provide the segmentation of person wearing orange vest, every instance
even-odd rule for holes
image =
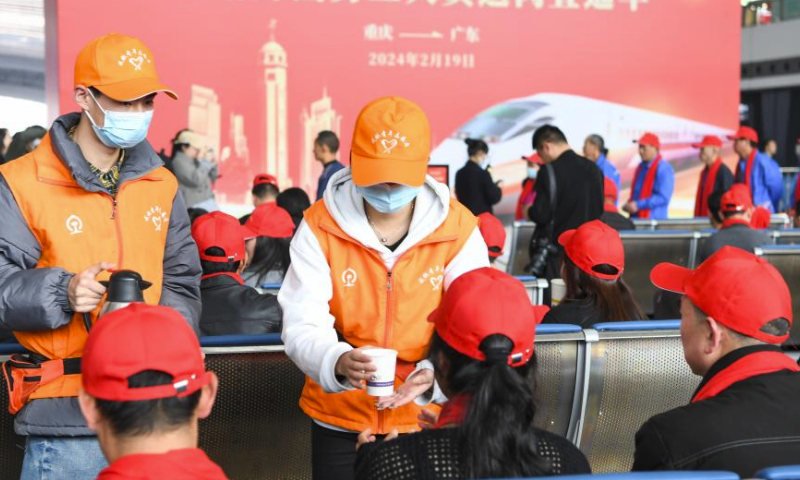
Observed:
[[[159,82],[152,52],[136,38],[111,33],[93,40],[80,51],[75,64],[74,99],[82,112],[60,116],[35,151],[0,168],[0,327],[13,331],[19,343],[33,353],[24,360],[42,372],[41,378],[25,377],[29,382],[20,381],[24,371],[7,362],[3,374],[15,380],[9,410],[16,411],[15,432],[27,437],[22,480],[93,478],[106,464],[97,442],[80,411],[77,396],[81,382],[80,363],[89,329],[97,319],[106,289],[99,281],[110,268],[138,271],[152,285],[143,292],[145,303],[174,307],[197,332],[200,309],[199,281],[201,272],[196,246],[191,236],[189,218],[175,177],[163,167],[163,162],[146,139],[156,96],[160,91],[175,99],[175,93]]]
[[[703,136],[702,142],[693,144],[692,147],[700,150],[699,158],[704,167],[699,180],[698,185],[695,203],[695,217],[708,217],[709,213],[708,200],[714,192],[726,192],[730,189],[734,182],[733,174],[730,170],[723,162],[719,155],[722,145],[722,140],[715,136],[711,135]]]
[[[668,209],[674,189],[674,171],[671,165],[661,156],[660,151],[661,146],[659,137],[651,133],[646,133],[637,141],[642,162],[636,169],[631,187],[631,198],[621,209],[630,214],[631,218],[641,218],[664,219],[668,218]]]
[[[428,118],[418,105],[401,97],[385,97],[368,104],[357,117],[351,149],[351,165],[332,176],[322,199],[307,210],[291,244],[291,263],[279,295],[284,324],[282,336],[287,354],[307,376],[299,407],[312,419],[312,477],[316,480],[352,480],[358,433],[369,428],[378,435],[417,431],[421,405],[431,400],[443,400],[434,380],[432,364],[425,360],[433,328],[425,319],[440,304],[443,293],[460,274],[489,265],[487,248],[475,217],[452,197],[448,188],[426,175],[431,138]],[[367,396],[362,383],[373,377],[376,368],[364,352],[371,346],[396,350],[398,354],[394,396],[379,398]]]

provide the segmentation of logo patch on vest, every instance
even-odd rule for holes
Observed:
[[[160,206],[151,207],[144,217],[145,222],[153,224],[156,232],[160,232],[164,224],[168,223],[169,218],[167,214],[162,210]]]
[[[79,234],[83,232],[83,222],[78,216],[73,214],[68,217],[66,221],[66,227],[72,236],[73,235]]]
[[[343,272],[342,276],[342,280],[345,287],[353,287],[357,280],[357,274],[353,269],[349,268]]]
[[[444,276],[444,266],[437,266],[431,268],[422,275],[418,280],[421,285],[423,285],[427,283],[431,285],[433,291],[439,291],[442,287]]]

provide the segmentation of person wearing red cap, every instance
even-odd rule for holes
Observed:
[[[436,327],[428,357],[435,367],[437,381],[449,399],[438,416],[427,411],[423,417],[430,420],[423,431],[380,442],[367,430],[360,435],[356,474],[358,480],[428,480],[530,477],[566,474],[591,473],[587,458],[565,438],[531,426],[536,410],[533,394],[535,382],[532,378],[535,330],[546,307],[531,305],[523,285],[512,277],[489,267],[469,272],[455,280],[445,295],[441,305],[427,319]]]
[[[357,116],[351,148],[351,165],[332,176],[321,201],[309,207],[291,243],[291,263],[278,297],[284,314],[283,338],[287,354],[307,376],[299,407],[312,419],[312,476],[314,480],[347,480],[353,478],[357,435],[366,428],[373,428],[378,435],[416,430],[421,403],[438,398],[432,367],[425,359],[433,328],[425,320],[454,280],[466,272],[489,265],[487,248],[478,228],[478,219],[452,197],[449,189],[426,174],[431,150],[431,132],[427,116],[419,105],[400,97],[385,97],[369,103]],[[377,399],[364,392],[364,382],[372,377],[377,369],[364,350],[372,346],[398,351],[394,396]]]
[[[274,202],[258,205],[244,226],[251,231],[247,246],[249,260],[243,274],[244,283],[255,288],[260,288],[266,284],[281,284],[288,269],[291,261],[289,252],[291,240],[295,231],[295,226],[291,216]]]
[[[681,303],[681,337],[685,359],[693,373],[703,377],[689,404],[655,416],[647,421],[637,433],[633,470],[726,470],[735,472],[742,478],[752,478],[756,472],[766,467],[795,464],[800,456],[800,409],[796,397],[800,387],[800,369],[795,361],[783,353],[779,345],[788,340],[792,319],[792,300],[788,286],[777,270],[764,259],[734,247],[725,246],[694,270],[662,262],[651,271],[651,280],[659,288],[683,295]]]
[[[205,370],[203,353],[196,337],[177,311],[167,307],[133,304],[105,315],[89,335],[82,363],[83,379],[79,397],[80,407],[91,429],[97,433],[103,453],[111,464],[97,475],[97,480],[227,480],[225,474],[198,446],[198,421],[210,415],[218,388],[218,376]],[[91,477],[77,477],[65,472],[72,479]]]
[[[522,190],[517,202],[515,213],[515,221],[524,220],[528,218],[527,211],[533,204],[536,196],[535,187],[537,176],[540,169],[544,163],[541,158],[536,152],[531,155],[521,158],[526,161],[527,169],[527,175],[522,184]]]
[[[659,137],[652,133],[646,133],[638,140],[639,152],[642,161],[635,171],[630,199],[623,207],[623,211],[629,213],[632,218],[641,218],[664,219],[668,218],[668,210],[674,188],[674,170],[668,161],[664,160],[660,153],[661,146]]]
[[[200,323],[201,335],[263,334],[280,332],[282,313],[275,294],[260,294],[256,289],[245,285],[241,275],[247,264],[246,239],[253,237],[256,233],[241,225],[236,218],[218,211],[199,217],[192,226],[192,235],[197,244],[203,271],[201,279],[201,295],[203,307]]]
[[[693,148],[700,149],[699,158],[704,167],[699,180],[695,203],[695,217],[709,217],[708,200],[714,192],[724,192],[728,191],[734,182],[733,174],[730,170],[722,161],[719,155],[722,147],[722,140],[715,136],[711,135],[703,136],[702,142],[693,144]]]
[[[265,203],[275,203],[280,192],[277,180],[274,176],[266,173],[261,173],[254,176],[253,185],[251,190],[252,202],[255,208]],[[246,224],[252,213],[241,216],[239,220],[242,225]]]
[[[566,285],[566,294],[561,303],[548,312],[544,319],[544,323],[557,323],[574,324],[588,327],[597,322],[612,321],[645,320],[646,316],[637,304],[629,287],[621,277],[624,270],[625,260],[623,245],[618,232],[598,219],[587,223],[577,229],[564,232],[559,238],[559,243],[566,251],[561,273]]]
[[[703,243],[698,256],[699,262],[703,262],[714,253],[727,245],[733,246],[752,253],[756,248],[771,242],[765,231],[754,229],[751,224],[752,216],[755,210],[749,191],[744,184],[736,184],[722,196],[720,210],[724,220],[719,231],[714,234]]]
[[[635,224],[628,218],[620,214],[617,208],[618,192],[617,184],[610,177],[604,177],[604,211],[600,220],[618,231],[635,230]]]
[[[32,380],[33,391],[20,391],[10,406],[16,413],[15,432],[27,437],[22,479],[90,479],[105,465],[96,440],[78,408],[77,397],[81,377],[79,360],[83,353],[87,332],[98,316],[106,289],[99,280],[107,278],[107,269],[132,269],[154,285],[143,292],[146,303],[174,306],[193,327],[197,327],[201,309],[199,287],[200,268],[186,208],[176,180],[146,139],[157,99],[165,95],[175,100],[176,94],[158,80],[153,52],[137,38],[112,33],[92,40],[79,53],[75,63],[73,97],[80,112],[59,116],[37,148],[26,156],[0,166],[0,305],[0,327],[13,331],[18,341],[34,354],[44,368],[63,369],[65,375]]]
[[[494,264],[497,258],[503,255],[503,251],[506,239],[506,232],[505,228],[500,220],[489,212],[478,215],[480,231],[487,246],[489,254],[489,258],[490,264]]]
[[[734,141],[733,148],[740,158],[735,173],[735,182],[744,184],[749,188],[753,202],[756,206],[765,208],[773,213],[778,211],[783,193],[783,181],[779,166],[776,162],[758,150],[758,134],[752,127],[740,126],[736,133],[727,137]]]

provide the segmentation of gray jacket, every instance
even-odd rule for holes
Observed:
[[[769,237],[765,231],[754,229],[747,225],[741,224],[734,224],[720,230],[704,241],[701,248],[698,259],[698,264],[704,261],[724,246],[731,246],[739,248],[754,254],[754,248],[771,243]]]
[[[68,283],[75,273],[59,268],[35,268],[42,252],[41,247],[28,226],[5,179],[0,174],[0,290],[0,328],[15,331],[57,330],[71,321],[74,314],[70,309],[67,294]],[[201,271],[196,246],[190,234],[190,221],[182,198],[179,192],[173,202],[163,263],[163,287],[160,304],[172,307],[179,311],[198,333],[201,308],[199,287]],[[16,417],[15,430],[19,435],[73,436],[92,435],[80,411],[76,397],[32,400]],[[68,130],[80,120],[80,114],[74,113],[57,118],[49,132],[55,153],[70,171],[76,182],[87,192],[107,191],[91,171],[79,147],[68,136]],[[126,158],[120,173],[120,184],[141,177],[164,164],[147,141],[125,151]]]
[[[179,183],[179,188],[183,195],[188,207],[193,207],[198,204],[207,200],[215,198],[212,189],[211,184],[217,180],[218,176],[217,166],[211,162],[194,159],[181,152],[177,152],[172,162],[173,171]]]

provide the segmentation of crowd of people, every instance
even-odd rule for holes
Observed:
[[[467,139],[467,165],[456,174],[455,192],[426,174],[432,139],[428,117],[418,104],[401,97],[382,97],[363,107],[354,125],[349,168],[338,162],[339,139],[332,131],[318,134],[313,153],[323,166],[315,204],[301,188],[284,188],[266,171],[252,180],[252,212],[239,219],[220,211],[213,192],[219,162],[198,133],[183,129],[174,138],[172,156],[158,155],[146,139],[157,96],[178,96],[158,79],[154,62],[121,69],[115,59],[128,49],[153,53],[137,38],[110,33],[92,41],[77,55],[73,98],[81,112],[60,116],[48,130],[19,135],[20,156],[0,165],[0,325],[28,350],[3,364],[16,433],[26,437],[22,480],[226,479],[225,473],[198,448],[198,421],[211,414],[220,381],[205,368],[198,335],[281,333],[286,353],[307,378],[299,403],[312,425],[310,446],[313,480],[506,478],[592,473],[587,457],[565,438],[533,427],[536,368],[536,324],[647,320],[624,279],[625,253],[618,231],[633,228],[631,218],[666,218],[675,176],[656,135],[648,132],[638,140],[640,158],[628,201],[619,202],[620,176],[608,158],[603,137],[589,135],[579,156],[558,127],[545,124],[534,131],[516,216],[536,222],[529,270],[566,286],[551,308],[533,305],[522,283],[491,265],[503,253],[506,231],[492,212],[504,189],[487,168],[489,146],[479,139]],[[680,304],[681,338],[687,364],[702,380],[689,405],[652,417],[635,437],[634,470],[733,470],[745,478],[765,466],[795,463],[800,456],[798,409],[791,401],[800,384],[800,367],[780,350],[792,324],[791,293],[777,269],[750,252],[767,239],[757,228],[757,208],[775,212],[781,203],[771,159],[757,150],[757,132],[743,125],[731,138],[740,161],[734,174],[719,159],[721,139],[707,136],[697,145],[704,168],[698,182],[696,216],[708,215],[720,230],[704,244],[697,270],[661,263],[651,273],[652,282]],[[140,302],[101,316],[109,273],[122,269],[136,271],[147,281]],[[364,390],[380,376],[372,354],[377,346],[397,351],[392,395],[372,397]],[[387,149],[374,139],[385,131],[402,132],[409,139]],[[280,284],[278,296],[259,289]]]

